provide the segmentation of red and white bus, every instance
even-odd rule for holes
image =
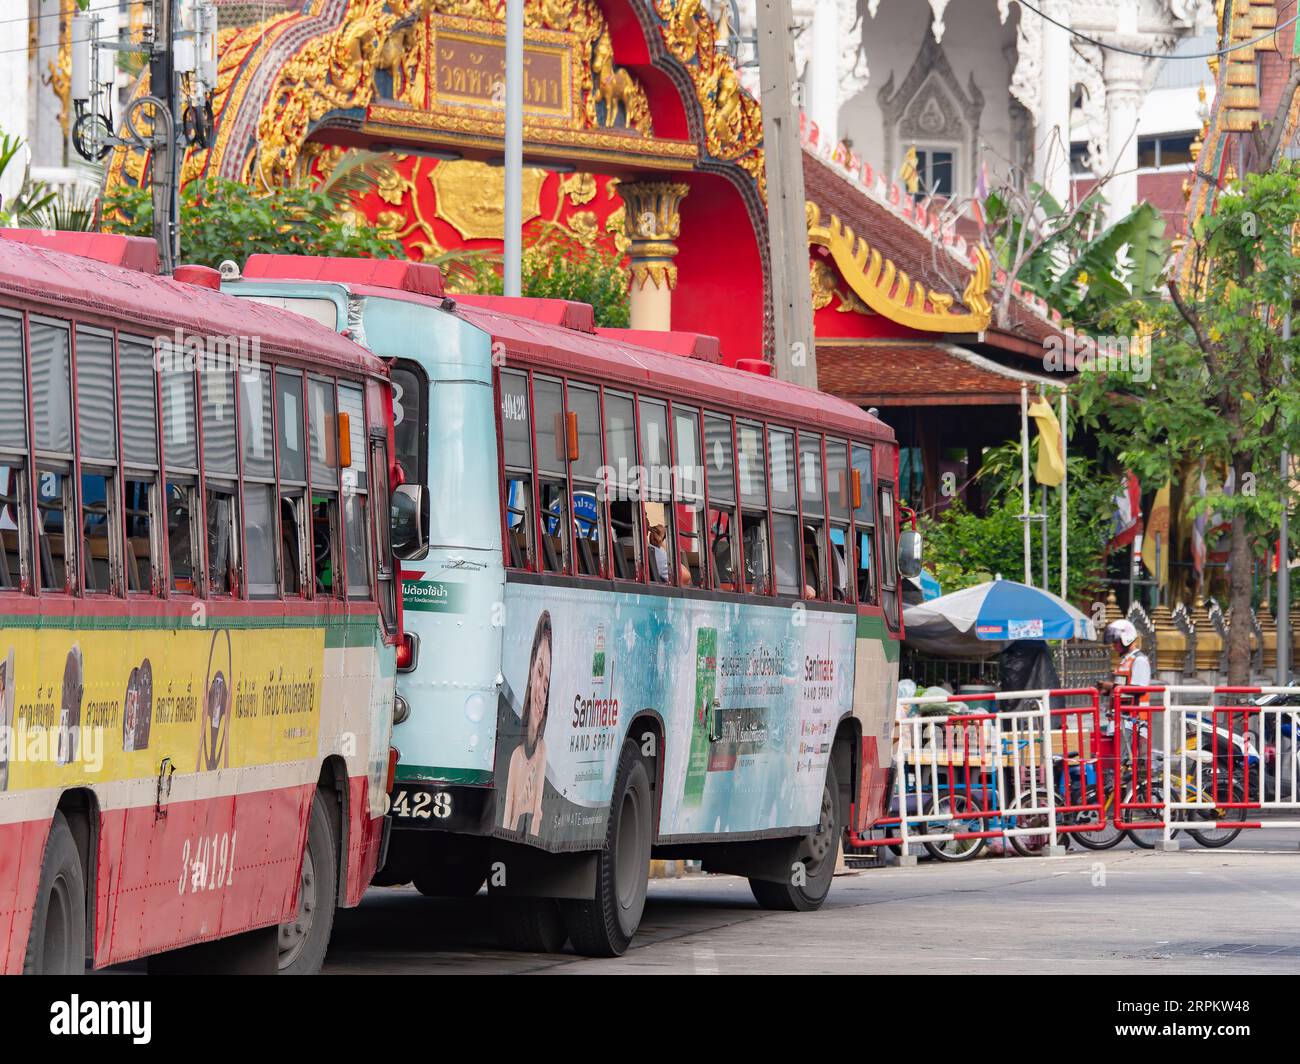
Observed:
[[[357,905],[381,857],[400,624],[388,524],[393,449],[392,402],[387,367],[356,344],[301,317],[221,294],[217,272],[192,266],[160,278],[154,243],[120,236],[0,231],[0,537],[0,972],[69,972],[149,956],[151,970],[314,972],[323,960],[337,906]]]

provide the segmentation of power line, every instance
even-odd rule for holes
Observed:
[[[1046,21],[1083,41],[1108,51],[1148,59],[1176,59],[1180,60],[1205,59],[1225,56],[1234,51],[1253,47],[1270,38],[1300,19],[1300,13],[1294,15],[1281,24],[1255,38],[1213,51],[1201,53],[1177,55],[1147,52],[1109,44],[1075,30],[1043,12],[1025,0],[1017,0],[1018,4]]]
[[[65,12],[57,11],[41,14],[25,16],[8,19],[0,19],[0,25],[4,25],[25,22],[32,22],[52,18],[64,18]],[[106,6],[89,8],[85,12],[79,11],[71,14],[86,14],[100,12],[121,11],[120,7],[113,2]]]

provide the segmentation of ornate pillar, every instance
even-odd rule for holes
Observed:
[[[1039,95],[1040,112],[1036,124],[1034,142],[1034,178],[1060,204],[1069,202],[1071,129],[1070,122],[1072,95],[1070,80],[1071,44],[1069,32],[1044,20],[1041,29],[1041,89]],[[1070,26],[1070,5],[1062,0],[1054,0],[1044,6],[1045,12],[1065,25]],[[1032,17],[1026,12],[1022,12],[1021,18]]]
[[[804,109],[817,124],[823,141],[834,145],[838,143],[838,115],[840,103],[839,57],[840,53],[839,24],[839,4],[822,0],[811,11],[811,26],[804,30],[812,39],[804,75],[804,83],[807,96]]]
[[[1109,221],[1113,222],[1130,212],[1138,203],[1138,120],[1143,91],[1146,59],[1106,49],[1103,60],[1107,118],[1108,162],[1115,172],[1103,192],[1109,206]],[[1107,41],[1140,50],[1144,39],[1121,37]]]
[[[680,231],[679,207],[690,188],[684,183],[648,181],[621,184],[618,189],[625,205],[625,231],[630,243],[628,251],[630,263],[630,328],[663,331],[671,330],[671,294],[677,283],[677,271],[674,262],[678,249],[674,242]]]

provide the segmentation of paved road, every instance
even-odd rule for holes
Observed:
[[[1124,845],[1108,852],[1049,859],[985,858],[957,866],[924,861],[912,868],[886,868],[838,877],[825,909],[816,914],[777,914],[758,910],[744,881],[724,875],[653,881],[643,927],[627,956],[614,960],[505,952],[494,948],[485,894],[463,903],[425,899],[409,888],[372,888],[360,909],[340,913],[325,972],[414,974],[939,973],[1287,973],[1300,971],[1300,832],[1250,832],[1228,849],[1213,851],[1194,846],[1175,853],[1153,853]]]

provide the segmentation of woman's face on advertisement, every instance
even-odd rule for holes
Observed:
[[[535,743],[541,726],[543,713],[548,699],[552,657],[550,639],[546,638],[541,642],[534,657],[529,677],[530,695],[532,710],[529,715],[529,743]]]

